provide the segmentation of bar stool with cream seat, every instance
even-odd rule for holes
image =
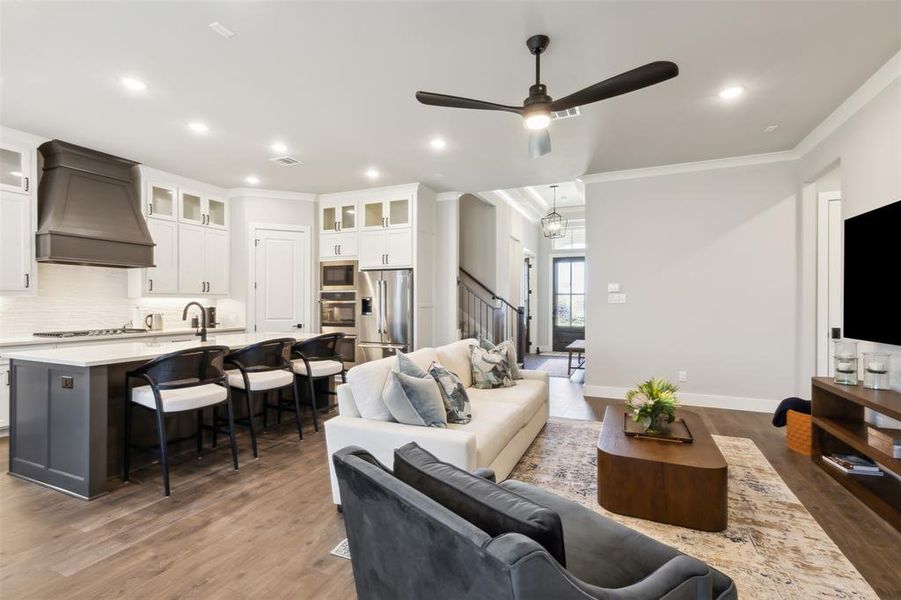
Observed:
[[[124,481],[128,481],[130,476],[130,452],[133,447],[152,452],[161,463],[165,497],[170,495],[168,446],[171,444],[196,438],[198,456],[202,453],[203,432],[206,428],[203,423],[203,409],[226,404],[228,416],[226,422],[231,443],[233,466],[238,469],[237,449],[234,432],[231,397],[223,362],[230,349],[224,346],[206,346],[178,351],[160,356],[127,373],[126,382],[128,393],[125,409],[123,476]],[[140,448],[131,444],[132,414],[133,404],[156,413],[158,449]],[[197,431],[195,435],[178,439],[168,440],[166,432],[166,416],[182,412],[197,411]],[[142,380],[146,385],[134,386],[135,380]],[[215,432],[218,425],[214,418],[213,427]]]
[[[346,383],[346,370],[341,356],[338,351],[338,344],[345,337],[345,333],[338,332],[324,334],[295,343],[292,352],[293,359],[292,364],[295,375],[297,389],[299,393],[301,383],[306,380],[308,393],[312,411],[314,430],[318,432],[317,406],[315,392],[315,381],[332,378],[340,374],[342,378],[342,382]],[[325,391],[326,394],[335,395],[333,391]]]
[[[228,384],[233,391],[238,390],[245,396],[247,416],[234,422],[249,427],[254,458],[258,456],[258,452],[254,419],[259,414],[253,411],[253,394],[262,394],[290,387],[294,390],[294,403],[297,409],[296,420],[299,437],[303,440],[299,398],[295,388],[291,360],[291,349],[295,342],[295,338],[279,338],[255,343],[230,353],[226,358]],[[267,404],[264,399],[264,412]]]

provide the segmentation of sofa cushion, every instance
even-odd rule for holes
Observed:
[[[448,424],[448,428],[472,432],[476,437],[476,458],[478,467],[488,467],[513,438],[522,428],[522,409],[515,405],[485,400],[472,404],[472,420],[466,424]]]
[[[518,408],[522,427],[526,426],[545,402],[547,393],[546,385],[543,381],[523,379],[517,382],[517,386],[505,388],[498,388],[489,390],[472,388],[467,391],[473,406],[485,401],[507,404]]]
[[[471,422],[471,404],[465,387],[458,376],[438,363],[433,363],[429,369],[429,373],[437,382],[445,407],[448,422],[464,424]]]
[[[396,371],[391,371],[383,395],[385,404],[394,419],[400,423],[411,425],[445,428],[447,424],[447,419],[444,404],[438,384],[430,374],[425,372],[425,378],[419,378]]]
[[[437,348],[436,350],[438,358],[438,362],[448,370],[456,374],[460,379],[465,387],[468,388],[472,386],[472,381],[470,351],[471,346],[479,344],[475,339],[465,339]]]
[[[493,537],[509,533],[517,533],[527,536],[543,546],[561,565],[565,567],[565,554],[561,518],[554,511],[511,491],[505,489],[486,479],[439,460],[413,442],[394,451],[394,476],[468,521]]]
[[[392,356],[356,366],[348,371],[346,378],[361,417],[384,421],[394,421],[382,398],[382,394],[390,372],[397,365],[398,359]],[[433,348],[424,348],[406,355],[415,365],[425,370],[438,358]]]
[[[472,368],[473,386],[480,389],[490,389],[515,386],[516,382],[512,378],[507,357],[506,348],[487,350],[479,346],[473,346],[471,350],[471,362]]]

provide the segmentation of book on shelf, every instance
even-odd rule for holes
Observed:
[[[884,472],[874,463],[861,457],[854,455],[842,454],[822,455],[823,461],[847,474],[874,476],[882,476]]]
[[[884,428],[877,428],[873,426],[868,426],[867,431],[867,441],[870,446],[894,458],[901,458],[901,430]]]

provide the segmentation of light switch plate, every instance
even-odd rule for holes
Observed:
[[[618,293],[621,291],[621,287],[620,283],[608,283],[608,293]]]
[[[621,304],[626,303],[626,295],[623,293],[608,293],[608,304]]]

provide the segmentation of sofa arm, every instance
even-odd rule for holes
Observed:
[[[471,472],[472,474],[483,479],[496,483],[496,474],[494,470],[489,468],[484,468],[480,467]]]
[[[545,381],[543,382],[548,383],[548,373],[543,371],[533,370],[520,369],[520,373],[523,379],[536,380]]]
[[[340,504],[340,497],[331,456],[339,450],[347,446],[358,446],[369,452],[379,461],[386,465],[393,465],[393,450],[410,442],[415,442],[441,460],[470,471],[477,467],[476,438],[472,432],[452,429],[423,427],[340,415],[327,420],[324,425],[334,504]]]

